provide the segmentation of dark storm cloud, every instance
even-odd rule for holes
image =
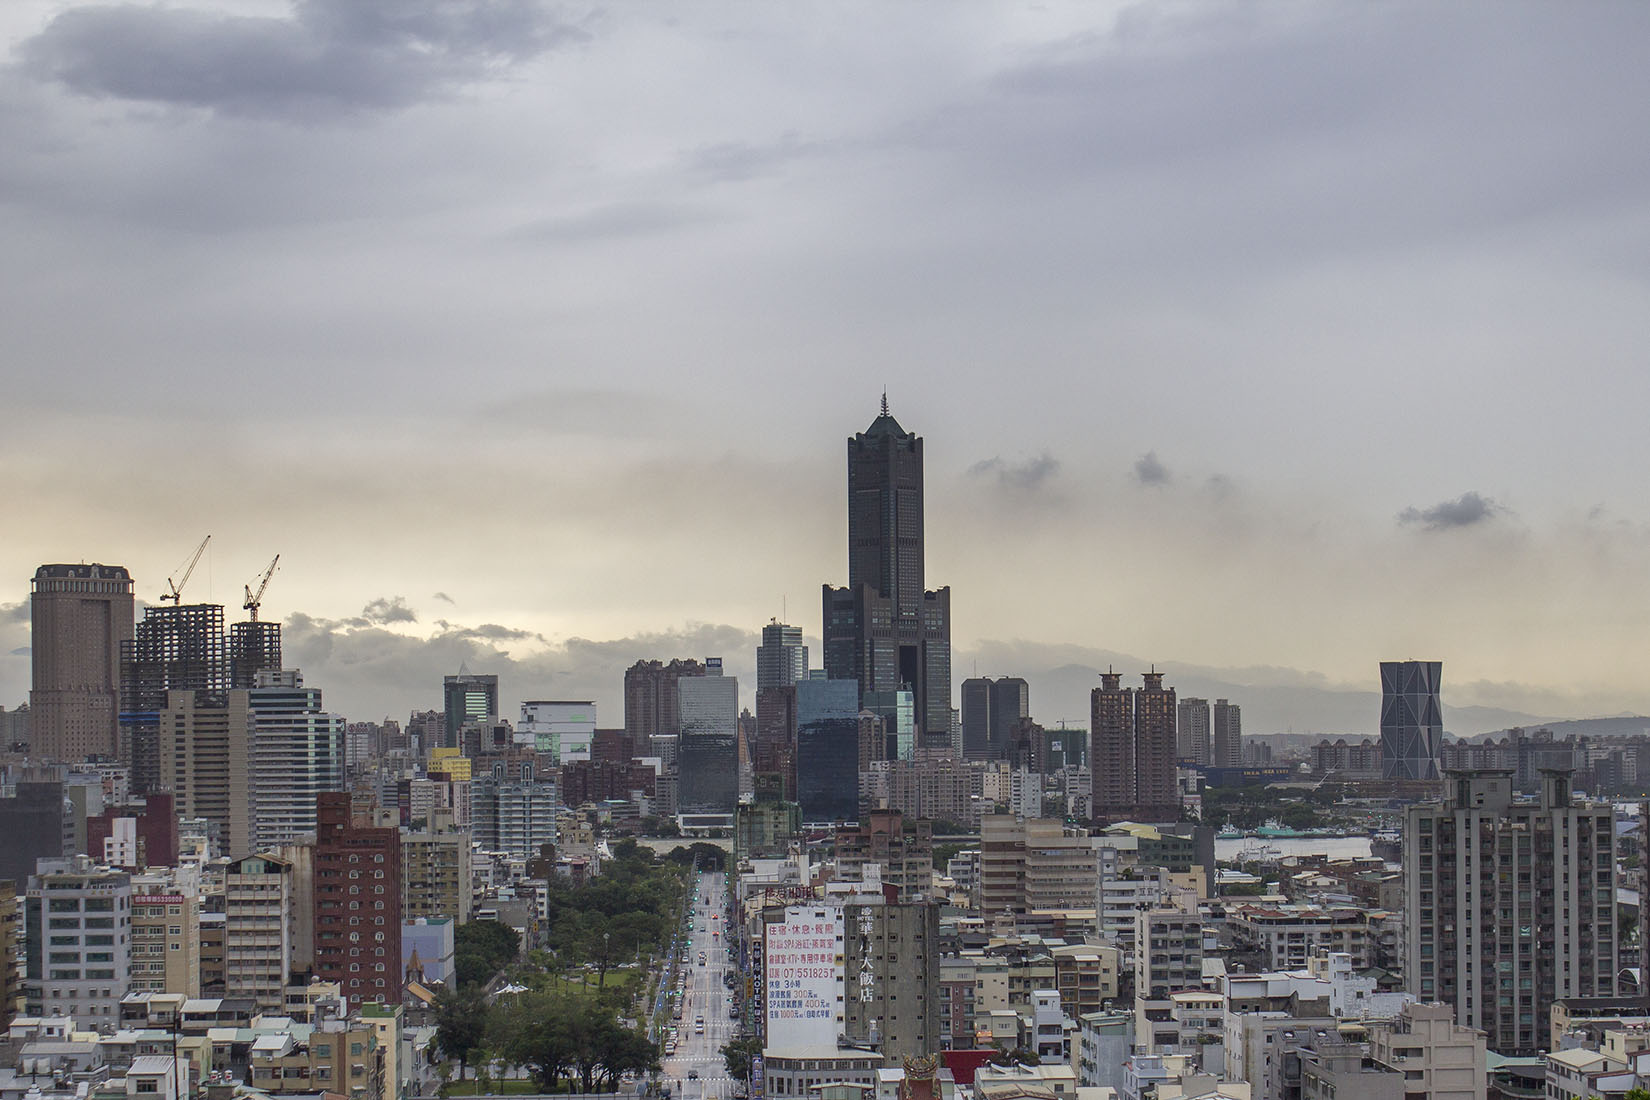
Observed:
[[[366,625],[378,625],[403,622],[410,623],[418,621],[416,613],[400,595],[387,598],[382,597],[374,600],[365,605],[358,620],[351,620]]]
[[[118,4],[75,7],[62,12],[20,49],[26,69],[37,78],[57,81],[82,95],[204,108],[236,115],[323,118],[353,111],[397,109],[485,77],[498,67],[529,58],[561,44],[588,39],[586,32],[558,21],[537,0],[397,0],[393,4],[297,0],[285,18],[230,16],[199,9]]]
[[[1505,509],[1493,500],[1470,490],[1457,499],[1444,501],[1426,509],[1408,508],[1399,514],[1398,521],[1403,526],[1419,526],[1428,531],[1440,531],[1468,527],[1487,522],[1504,513]]]
[[[976,462],[968,470],[969,475],[976,477],[995,477],[999,485],[1005,488],[1029,492],[1043,487],[1060,469],[1059,461],[1046,453],[1017,461],[1012,461],[996,456]]]
[[[1166,485],[1171,479],[1171,473],[1158,458],[1154,450],[1142,456],[1133,464],[1132,471],[1134,478],[1139,485],[1146,487]]]

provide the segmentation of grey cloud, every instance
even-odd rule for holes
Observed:
[[[56,81],[86,96],[205,108],[236,115],[326,117],[342,112],[396,109],[491,75],[498,67],[530,58],[564,43],[587,40],[584,30],[558,22],[538,0],[398,0],[389,4],[296,0],[288,17],[231,16],[194,8],[110,4],[72,7],[59,14],[20,49],[26,69],[35,78]]]
[[[15,656],[32,656],[32,647],[25,646],[16,648],[10,651],[8,655]]]
[[[995,476],[1000,485],[1006,488],[1028,492],[1038,490],[1060,470],[1060,462],[1047,452],[1015,462],[996,456],[982,460],[969,467],[968,473],[975,477]]]
[[[1161,463],[1154,450],[1140,457],[1133,465],[1132,469],[1134,477],[1140,486],[1159,486],[1167,484],[1171,479],[1171,472]]]
[[[667,430],[680,420],[687,397],[675,396],[668,400],[656,394],[615,389],[559,388],[520,393],[508,401],[488,403],[479,412],[490,429],[512,428],[530,432],[535,439],[551,435],[579,435],[604,437],[648,435]]]
[[[1468,491],[1457,499],[1444,501],[1426,509],[1408,508],[1399,514],[1398,521],[1403,526],[1419,526],[1428,531],[1439,531],[1468,527],[1484,523],[1504,513],[1505,509],[1490,498],[1484,497],[1475,491]]]
[[[440,600],[452,605],[456,605],[456,603],[446,592],[438,592],[433,593],[432,598]]]
[[[712,224],[726,220],[725,216],[703,205],[661,200],[617,202],[595,207],[580,213],[540,220],[521,227],[514,235],[529,242],[574,244],[626,238],[653,236],[699,225]]]
[[[691,623],[677,629],[604,640],[577,637],[537,645],[529,651],[514,652],[499,648],[498,640],[543,640],[535,633],[491,624],[470,628],[450,624],[425,638],[382,628],[294,614],[283,625],[283,651],[294,666],[304,669],[306,682],[323,689],[330,710],[355,716],[404,714],[407,709],[438,705],[441,679],[466,664],[473,672],[500,675],[501,707],[509,717],[521,700],[546,696],[596,699],[603,725],[622,725],[623,671],[640,659],[722,655],[727,674],[738,677],[747,700],[754,694],[754,651],[759,638],[756,633],[727,625]]]
[[[0,604],[0,623],[21,622],[29,622],[31,615],[29,601],[19,601],[11,604]]]
[[[469,639],[487,642],[536,640],[542,642],[546,641],[541,633],[503,626],[498,624],[485,624],[475,627],[467,627],[444,620],[437,620],[435,624],[441,637],[452,639]]]
[[[716,182],[740,182],[774,174],[792,162],[823,151],[828,147],[823,143],[803,140],[793,132],[788,132],[775,142],[765,144],[738,141],[722,142],[702,146],[688,152],[684,159],[689,170]]]
[[[382,597],[369,602],[362,610],[360,620],[367,624],[377,625],[402,622],[410,623],[418,621],[416,613],[400,595],[386,598]]]

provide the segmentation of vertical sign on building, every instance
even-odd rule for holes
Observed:
[[[767,1047],[782,1047],[833,1045],[842,1027],[843,959],[843,920],[840,908],[813,906],[787,906],[783,920],[766,924],[764,939],[764,985]]]

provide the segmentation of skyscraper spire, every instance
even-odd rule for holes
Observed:
[[[881,400],[881,415],[885,416],[889,415],[889,408],[886,388],[883,389]]]

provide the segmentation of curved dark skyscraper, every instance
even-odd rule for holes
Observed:
[[[925,590],[924,560],[923,439],[906,431],[889,413],[885,396],[880,414],[865,431],[847,440],[849,579],[847,588],[823,587],[825,667],[829,678],[858,680],[862,705],[868,693],[908,691],[913,695],[919,746],[939,749],[950,746],[951,692],[949,589]]]
[[[1440,697],[1441,661],[1381,662],[1382,704],[1380,724],[1383,778],[1400,780],[1435,780],[1440,777],[1439,760],[1443,734]]]

